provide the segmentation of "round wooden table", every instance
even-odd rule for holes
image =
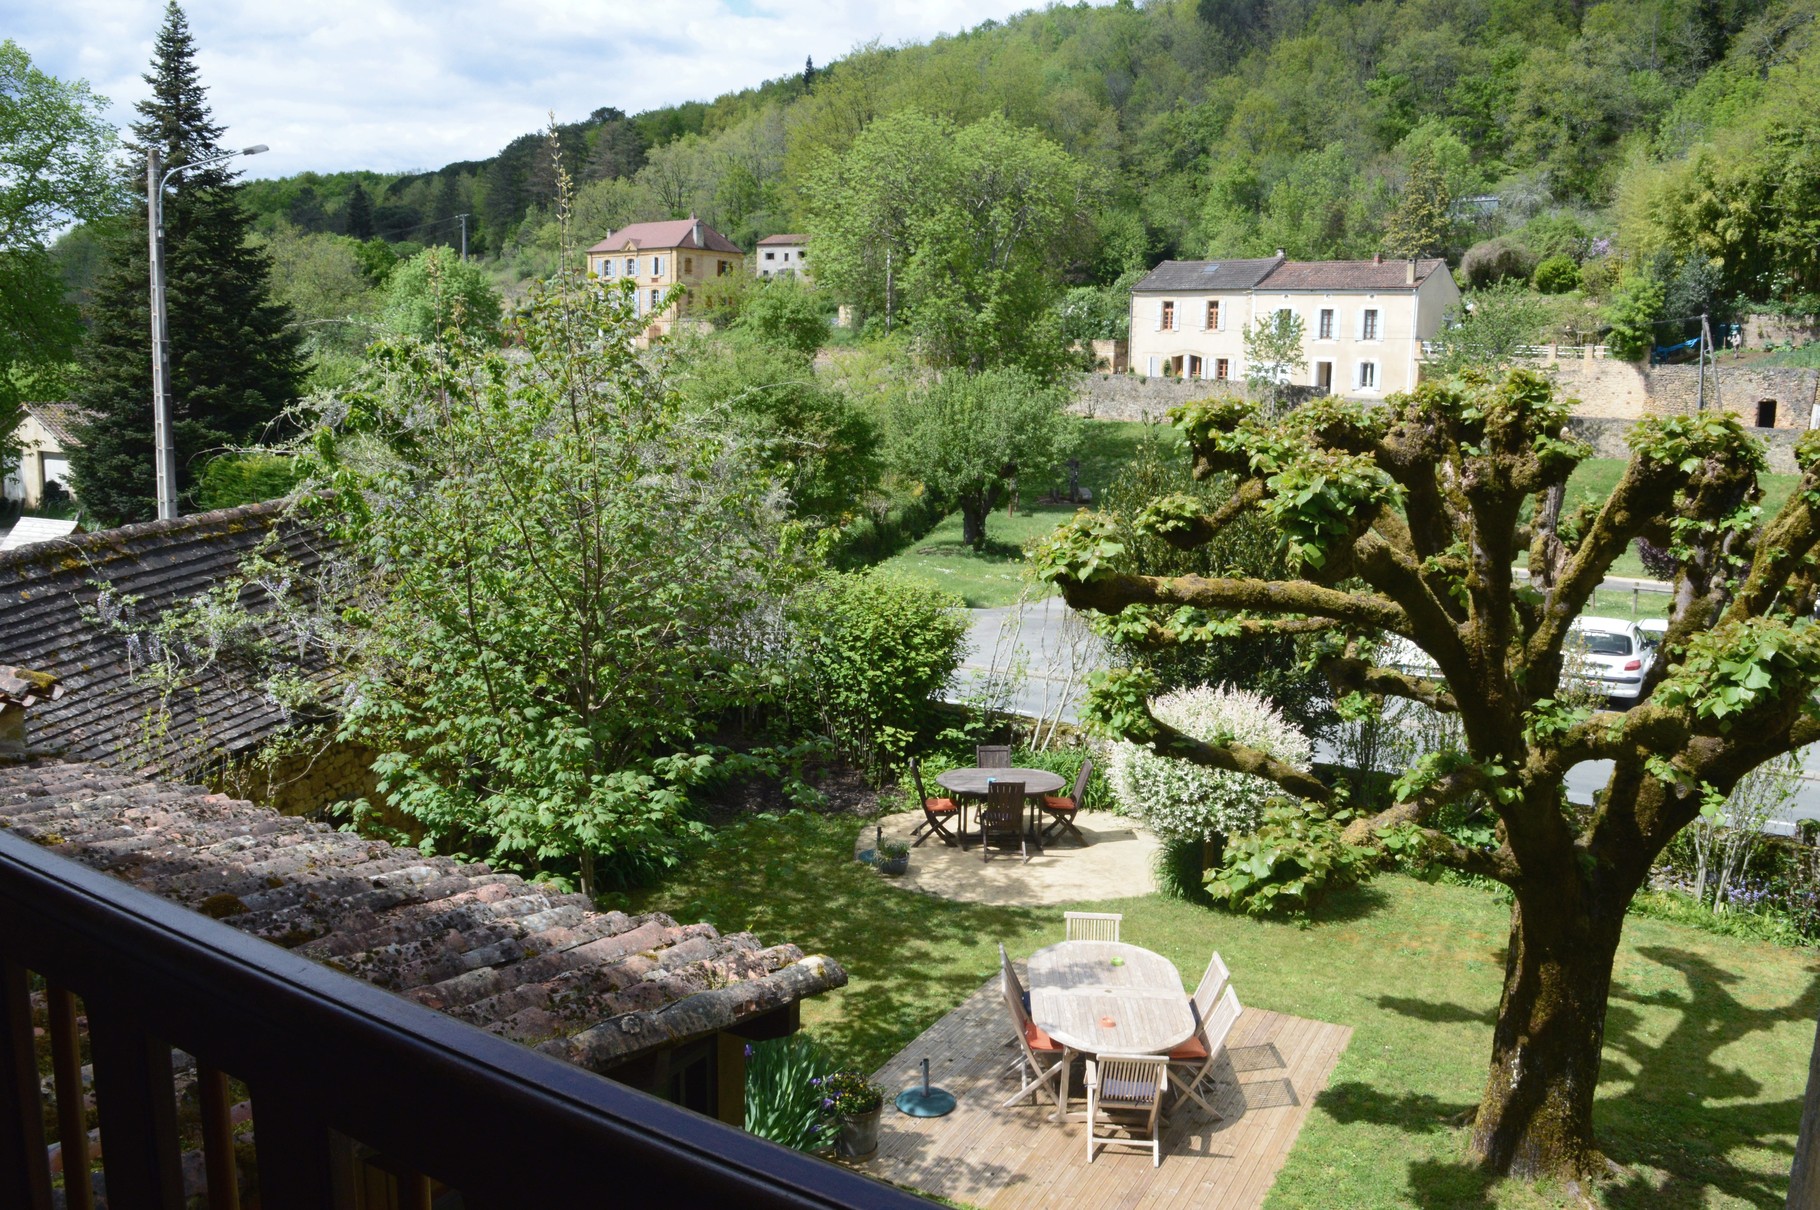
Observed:
[[[1018,767],[1003,768],[963,768],[951,770],[936,777],[937,784],[956,796],[959,808],[958,833],[964,850],[966,834],[966,801],[971,798],[985,798],[989,781],[1022,782],[1030,809],[1026,834],[1041,852],[1040,823],[1035,805],[1043,795],[1059,792],[1065,783],[1061,776],[1044,770]]]
[[[1158,954],[1123,942],[1065,941],[1038,950],[1027,960],[1031,1021],[1064,1047],[1064,1064],[1071,1060],[1070,1052],[1089,1054],[1163,1054],[1194,1036],[1197,1024],[1175,964]],[[1061,1106],[1067,1105],[1068,1072],[1061,1076]]]

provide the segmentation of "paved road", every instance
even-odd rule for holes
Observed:
[[[1022,607],[1004,607],[970,610],[969,650],[960,670],[959,684],[948,700],[961,702],[996,670],[1002,678],[1012,659],[1021,654],[1026,666],[1026,677],[1010,696],[1009,709],[1032,718],[1053,716],[1060,703],[1062,720],[1075,723],[1084,673],[1105,663],[1103,645],[1080,626],[1060,598],[1049,597]],[[1793,818],[1820,818],[1820,748],[1810,748],[1804,758],[1805,773],[1793,807]],[[1611,762],[1586,762],[1572,768],[1565,779],[1571,801],[1590,804],[1594,792],[1604,786],[1611,772]],[[1316,759],[1331,760],[1331,751],[1317,742]],[[1792,833],[1792,824],[1772,825],[1771,830]]]

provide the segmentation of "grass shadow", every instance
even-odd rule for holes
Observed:
[[[1621,1172],[1603,1186],[1603,1202],[1614,1210],[1691,1210],[1708,1205],[1715,1192],[1751,1205],[1780,1206],[1786,1194],[1786,1162],[1754,1171],[1731,1157],[1756,1152],[1793,1156],[1788,1141],[1802,1112],[1800,1097],[1761,1102],[1762,1082],[1721,1059],[1719,1051],[1787,1022],[1811,1023],[1820,1004],[1820,975],[1790,1002],[1763,1009],[1743,1004],[1730,989],[1741,978],[1699,954],[1668,947],[1640,947],[1638,955],[1681,974],[1685,988],[1638,992],[1614,981],[1606,1017],[1604,1081],[1594,1117],[1598,1143]],[[1446,1106],[1425,1094],[1383,1095],[1356,1083],[1331,1087],[1316,1103],[1343,1122],[1362,1121],[1391,1125],[1412,1133],[1429,1133],[1471,1106]],[[1410,1164],[1410,1197],[1421,1206],[1483,1205],[1493,1180],[1471,1166],[1422,1161]],[[1380,1007],[1429,1024],[1483,1023],[1496,1014],[1456,1004],[1383,996]],[[1651,1038],[1642,1008],[1678,1013],[1667,1037]]]

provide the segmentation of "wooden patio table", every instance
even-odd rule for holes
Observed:
[[[1018,767],[1004,768],[959,768],[940,774],[935,779],[939,785],[955,796],[959,808],[958,833],[964,850],[966,837],[966,803],[971,799],[984,799],[989,781],[1020,782],[1024,784],[1028,809],[1027,835],[1035,841],[1039,853],[1042,849],[1036,805],[1044,794],[1052,794],[1061,790],[1065,783],[1061,776],[1044,770]]]
[[[1064,941],[1036,951],[1027,962],[1031,1020],[1064,1048],[1058,1121],[1063,1119],[1068,1101],[1069,1067],[1076,1054],[1163,1054],[1194,1036],[1197,1025],[1180,977],[1172,961],[1128,942]]]

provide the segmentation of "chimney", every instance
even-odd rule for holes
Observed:
[[[1382,253],[1374,253],[1373,260],[1373,265],[1382,265]]]
[[[64,692],[56,676],[0,664],[0,760],[26,758],[28,748],[26,722],[27,711],[40,702],[60,698]]]
[[[1415,285],[1417,278],[1417,260],[1413,255],[1407,259],[1406,266],[1406,285]]]
[[[1285,260],[1285,251],[1282,247],[1275,250],[1275,258],[1279,260]]]
[[[695,247],[703,247],[701,231],[701,223],[691,214],[691,220],[693,224],[692,233]]]

